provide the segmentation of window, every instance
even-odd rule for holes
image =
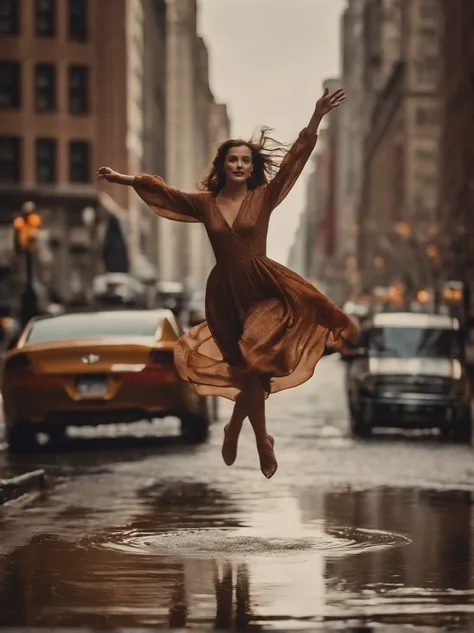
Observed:
[[[90,171],[89,167],[90,161],[90,147],[88,142],[80,141],[71,141],[69,147],[69,178],[71,183],[87,183],[90,179]]]
[[[36,140],[36,179],[38,184],[53,184],[56,180],[56,140],[49,138],[40,138]]]
[[[105,337],[154,336],[161,323],[159,317],[152,311],[126,311],[104,312],[99,313],[65,314],[52,319],[39,320],[33,323],[27,337],[28,343],[53,341],[57,340],[101,338]]]
[[[438,112],[436,108],[432,108],[417,107],[415,115],[416,119],[416,123],[421,126],[428,125],[436,125],[438,122]]]
[[[55,36],[56,26],[56,13],[55,0],[36,0],[36,8],[35,25],[36,35],[40,37],[46,36],[47,37]]]
[[[4,61],[0,61],[0,108],[16,108],[20,106],[20,66],[19,62]]]
[[[37,64],[36,67],[35,92],[36,111],[46,112],[54,110],[56,106],[56,70],[53,64]]]
[[[438,58],[434,56],[427,56],[417,62],[418,80],[422,83],[427,83],[432,84],[437,82]]]
[[[16,183],[20,182],[20,177],[21,171],[20,167],[21,139],[17,137],[0,137],[0,183]]]
[[[88,112],[88,68],[85,66],[69,66],[69,111],[73,114],[83,114]]]
[[[18,34],[19,30],[18,7],[19,3],[18,0],[0,0],[0,35]]]
[[[429,19],[433,18],[437,16],[437,0],[421,0],[419,7],[420,15],[422,18]]]
[[[68,27],[69,39],[75,41],[87,41],[87,25],[86,4],[86,0],[69,0],[68,5]]]

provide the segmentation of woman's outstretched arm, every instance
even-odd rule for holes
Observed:
[[[101,167],[97,172],[97,178],[100,180],[104,179],[111,183],[132,186],[136,192],[156,214],[167,219],[184,222],[202,222],[202,214],[201,214],[203,194],[197,193],[186,193],[174,187],[168,186],[161,177],[147,174],[139,174],[134,176],[122,174],[108,167]]]
[[[272,210],[281,203],[291,190],[300,175],[310,156],[316,144],[319,126],[324,116],[345,100],[345,92],[341,89],[331,94],[326,90],[317,102],[312,116],[308,124],[300,133],[297,139],[285,156],[276,175],[268,185],[266,194],[269,207]]]

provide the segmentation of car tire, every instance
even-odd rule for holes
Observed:
[[[360,413],[354,413],[356,412],[350,414],[350,421],[351,431],[353,436],[359,438],[369,438],[372,434],[372,426],[370,420],[364,419],[364,416]]]
[[[209,420],[207,415],[198,415],[187,413],[181,417],[181,436],[184,441],[189,444],[199,444],[204,442],[208,439],[209,433]]]
[[[449,437],[452,441],[462,443],[471,443],[472,437],[472,423],[470,410],[467,410],[463,415],[453,421],[452,425],[450,428]]]
[[[38,448],[38,445],[36,439],[37,429],[25,424],[19,423],[13,426],[7,426],[6,434],[9,451],[13,453],[29,452]]]

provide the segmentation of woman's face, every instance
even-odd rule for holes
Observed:
[[[246,182],[250,177],[253,171],[252,154],[250,148],[243,144],[242,146],[232,147],[227,151],[224,162],[224,173],[226,178],[226,182],[241,183]]]

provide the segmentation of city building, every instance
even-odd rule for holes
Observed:
[[[143,57],[144,51],[144,9],[142,0],[114,0],[114,8],[97,0],[3,0],[0,21],[0,220],[7,236],[12,219],[26,200],[34,200],[43,219],[41,265],[37,266],[44,283],[65,301],[89,293],[91,277],[104,270],[127,271],[149,241],[149,221],[131,189],[103,183],[99,188],[95,181],[95,168],[104,164],[127,173],[140,172],[144,159]]]
[[[143,104],[143,159],[140,171],[161,176],[166,180],[166,96],[167,64],[166,49],[167,25],[166,0],[143,0],[144,26]],[[145,281],[160,277],[159,263],[160,259],[160,224],[148,208],[142,208],[141,226],[147,229],[141,233],[140,255],[133,271]]]
[[[289,254],[288,262],[289,266],[324,292],[328,290],[326,282],[326,266],[330,256],[332,231],[331,231],[332,221],[329,204],[330,180],[330,160],[329,131],[327,127],[320,129],[315,151],[311,160],[312,168],[308,178],[305,203]]]
[[[365,67],[366,84],[377,88],[373,107],[365,136],[363,185],[359,213],[359,260],[364,288],[369,291],[375,285],[386,285],[399,280],[414,291],[420,284],[429,283],[430,265],[424,252],[425,242],[436,228],[438,201],[437,175],[438,171],[439,118],[438,71],[439,56],[438,33],[439,21],[438,0],[401,1],[393,2],[382,11],[384,0],[374,0],[365,7],[366,52],[372,46],[372,54],[366,54]],[[368,20],[370,10],[375,11],[374,7],[378,7],[377,20]]]
[[[324,166],[321,174],[322,178],[316,186],[316,199],[320,198],[322,211],[318,211],[318,232],[321,232],[322,248],[314,257],[318,258],[321,264],[321,254],[324,253],[324,265],[317,265],[319,283],[323,285],[332,300],[338,304],[342,304],[347,293],[347,284],[345,276],[345,263],[347,244],[347,233],[345,224],[346,218],[344,213],[341,217],[341,210],[338,205],[340,196],[338,196],[341,173],[341,164],[340,160],[342,115],[344,105],[328,113],[326,118],[327,124],[322,152],[323,157],[321,161]],[[323,87],[333,92],[341,87],[341,78],[331,78],[324,82]]]
[[[197,32],[197,0],[169,0],[167,12],[167,131],[166,143],[167,149],[166,174],[168,183],[185,191],[194,191],[210,163],[214,144],[228,134],[228,121],[225,107],[216,105],[209,84],[208,55],[205,43]],[[212,252],[203,226],[197,224],[172,222],[160,219],[160,276],[163,280],[183,282],[192,287],[200,287],[204,284],[213,262]]]
[[[448,256],[445,266],[447,274],[468,284],[471,300],[474,296],[472,281],[474,277],[474,72],[474,4],[469,0],[451,0],[440,4],[441,17],[440,24],[440,56],[442,61],[440,71],[439,92],[441,103],[441,118],[439,184],[439,222],[444,233],[448,238],[447,251]]]
[[[364,13],[368,0],[348,0],[341,19],[341,58],[342,64],[341,81],[348,98],[340,110],[338,136],[338,170],[336,183],[337,233],[337,247],[341,264],[345,266],[350,263],[351,275],[357,267],[358,221],[358,210],[360,201],[363,170],[363,158],[364,142],[367,124],[367,95],[371,93],[364,86],[365,51],[364,42]],[[353,276],[348,280],[352,286],[357,286],[358,280],[357,276]]]

